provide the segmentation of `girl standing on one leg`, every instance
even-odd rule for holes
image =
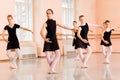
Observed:
[[[18,58],[20,52],[19,48],[20,49],[19,43],[16,33],[16,29],[18,28],[28,31],[33,32],[31,30],[24,28],[19,25],[14,23],[13,20],[13,19],[12,15],[8,15],[7,17],[8,23],[9,24],[5,26],[3,32],[2,31],[2,36],[4,40],[5,41],[6,41],[7,45],[7,55],[11,62],[12,62],[11,67],[12,68],[17,68],[16,61],[17,57]],[[14,57],[11,56],[11,50],[13,50],[14,49],[16,53]],[[6,40],[4,34],[5,34],[6,31],[8,31],[8,39]]]
[[[48,20],[44,23],[40,33],[41,33],[41,35],[44,40],[45,41],[44,46],[43,52],[45,52],[47,59],[47,61],[50,67],[50,72],[48,73],[52,74],[56,73],[55,69],[56,65],[58,62],[60,58],[60,52],[57,40],[56,35],[56,30],[57,26],[70,30],[73,30],[69,28],[68,28],[57,23],[55,22],[57,21],[53,20],[53,10],[51,9],[49,9],[46,11],[47,17]],[[55,54],[54,59],[51,59],[50,54],[50,53],[52,50]],[[44,32],[46,29],[47,33],[47,34],[44,35]]]
[[[104,29],[102,34],[102,38],[101,43],[103,55],[105,56],[105,63],[109,64],[110,63],[109,59],[112,52],[112,44],[110,38],[112,31],[117,31],[117,30],[110,27],[110,22],[111,21],[107,20],[103,23]]]
[[[75,21],[73,21],[73,25],[75,30],[72,35],[73,35],[73,42],[72,46],[75,46],[75,53],[77,54],[76,59],[77,60],[81,59],[80,58],[79,53],[77,51],[76,43],[77,45],[76,41],[78,28],[77,26],[77,22]]]

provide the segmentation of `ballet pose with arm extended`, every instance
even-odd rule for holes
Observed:
[[[14,23],[13,18],[13,16],[12,15],[8,15],[7,17],[8,23],[9,24],[5,26],[3,31],[2,34],[2,38],[3,38],[6,43],[7,41],[7,55],[11,62],[12,62],[11,67],[12,68],[17,68],[16,62],[16,58],[17,59],[20,52],[19,48],[20,50],[19,41],[16,34],[16,29],[18,29],[18,28],[34,33],[32,31],[26,28],[22,27],[19,25]],[[13,50],[13,48],[16,52],[16,53],[14,57],[11,56],[11,50]],[[8,33],[8,39],[5,38],[5,34],[6,30]]]
[[[52,74],[56,73],[55,69],[56,65],[58,62],[60,58],[60,52],[59,47],[56,36],[56,30],[57,26],[61,27],[62,28],[67,29],[72,31],[74,29],[69,28],[59,24],[54,20],[53,19],[53,10],[52,9],[48,9],[46,12],[47,17],[47,21],[44,23],[42,28],[40,32],[41,35],[45,42],[44,41],[44,45],[43,52],[45,52],[48,64],[49,64],[50,68],[50,72],[48,73]],[[54,58],[51,58],[50,53],[51,51],[55,53],[55,54]],[[45,32],[46,30],[47,34]]]
[[[112,52],[112,46],[111,39],[110,39],[112,31],[118,31],[118,28],[120,27],[114,28],[113,29],[110,25],[110,21],[108,20],[107,20],[103,23],[104,29],[101,35],[101,43],[103,55],[105,56],[105,63],[109,64],[110,62],[110,60],[109,59]],[[108,49],[107,50],[107,48],[108,48]]]

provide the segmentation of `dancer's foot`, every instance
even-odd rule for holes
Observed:
[[[104,62],[104,64],[110,64],[110,62]]]
[[[86,65],[84,65],[80,68],[88,68],[88,66]]]
[[[110,61],[105,61],[104,64],[110,64]]]
[[[56,74],[58,73],[54,70],[51,70],[47,73],[50,74]]]
[[[107,60],[103,63],[106,64],[110,64],[110,63],[109,59],[105,59]]]

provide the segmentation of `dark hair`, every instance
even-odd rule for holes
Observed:
[[[111,21],[107,20],[103,23],[107,24],[105,23],[111,23],[109,22]]]
[[[77,23],[77,21],[73,21],[73,23]]]
[[[84,15],[80,15],[79,18],[79,19],[83,17],[84,17]]]
[[[54,13],[52,9],[47,9],[46,12],[47,14],[47,11],[51,11],[53,15]]]
[[[7,18],[10,17],[13,19],[13,16],[12,15],[8,15]]]

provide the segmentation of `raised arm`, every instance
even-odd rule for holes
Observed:
[[[78,31],[77,35],[78,37],[78,38],[84,42],[84,43],[88,43],[88,41],[87,40],[82,38],[80,34],[81,32],[81,28],[79,26]]]
[[[3,30],[2,35],[1,35],[4,41],[8,43],[9,42],[6,38],[5,40],[5,34],[6,30]]]
[[[19,26],[21,27],[19,28],[30,32],[33,33],[33,31],[24,27]]]
[[[57,27],[58,26],[65,29],[69,30],[73,30],[74,29],[61,25],[57,23]]]
[[[91,27],[102,28],[100,25],[88,23],[89,26]]]
[[[102,29],[103,28],[99,25],[95,24],[89,24],[91,23],[87,24],[91,27],[100,28]],[[93,30],[91,29],[88,30],[91,32],[93,32]]]
[[[42,28],[40,32],[41,37],[45,40],[43,41],[49,42],[47,43],[52,43],[49,38],[44,37],[46,36],[46,33],[45,32],[47,25],[48,24],[44,23]]]
[[[119,28],[120,28],[120,27],[115,27],[116,28],[112,27],[111,30],[114,31],[120,32]]]

